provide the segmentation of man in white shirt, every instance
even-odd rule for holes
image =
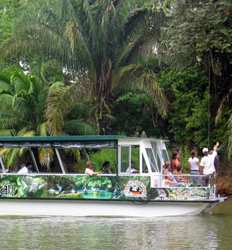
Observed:
[[[217,152],[219,145],[218,141],[214,146],[213,151],[209,152],[208,148],[203,148],[203,150],[202,151],[204,156],[203,156],[201,160],[200,165],[203,169],[203,174],[206,175],[213,175],[215,173],[215,169],[214,162],[216,155],[217,157]],[[205,184],[208,185],[209,179],[207,176]]]
[[[217,142],[214,146],[213,151],[212,149],[209,153],[209,157],[211,162],[211,166],[213,166],[214,170],[215,173],[216,171],[215,162],[215,158],[216,158],[218,154],[219,142]]]

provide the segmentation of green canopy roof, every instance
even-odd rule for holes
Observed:
[[[28,137],[8,136],[4,136],[0,137],[0,147],[41,147],[39,146],[52,147],[69,148],[73,147],[76,148],[87,147],[94,148],[109,147],[113,147],[118,143],[118,139],[123,137],[120,136],[110,135],[99,136],[101,135],[90,135],[86,136],[38,136]]]
[[[106,141],[118,141],[118,139],[122,138],[122,136],[112,135],[89,135],[87,136],[37,136],[29,137],[9,136],[1,136],[0,138],[0,142],[46,142],[87,142]]]

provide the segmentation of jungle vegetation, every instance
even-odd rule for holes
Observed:
[[[143,135],[166,138],[176,145],[184,145],[188,148],[210,146],[217,140],[223,143],[223,153],[228,159],[232,159],[232,22],[232,4],[230,0],[117,0],[1,0],[0,5],[0,135],[47,135],[124,134],[130,136],[138,136]]]

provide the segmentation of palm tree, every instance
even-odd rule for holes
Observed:
[[[111,104],[114,98],[114,91],[118,88],[127,87],[144,89],[147,93],[153,97],[155,106],[161,115],[166,115],[166,99],[156,80],[156,76],[154,72],[145,67],[138,59],[143,56],[143,48],[150,46],[151,42],[156,40],[159,35],[160,21],[163,17],[162,12],[157,10],[154,4],[149,4],[154,1],[143,1],[135,0],[131,1],[113,0],[92,1],[86,0],[63,0],[61,1],[46,1],[46,6],[38,0],[35,8],[39,8],[39,12],[27,11],[33,13],[31,18],[27,15],[17,27],[17,31],[14,36],[8,44],[7,50],[11,55],[30,58],[32,56],[42,59],[47,58],[54,58],[62,63],[62,68],[73,76],[73,80],[79,84],[75,87],[71,87],[71,91],[67,89],[70,97],[75,97],[80,89],[84,89],[84,99],[91,99],[94,105],[92,111],[94,115],[99,133],[106,133],[112,117],[111,110]],[[56,120],[51,117],[51,112],[47,113],[48,120]],[[53,3],[52,7],[49,3]]]
[[[66,100],[70,100],[69,96],[65,96],[72,90],[69,86],[65,86],[63,82],[56,82],[49,85],[47,82],[35,77],[30,74],[26,75],[23,70],[15,67],[11,67],[0,72],[0,135],[19,136],[32,136],[37,135],[46,136],[52,134],[61,134],[65,133],[63,119],[67,113],[69,116],[69,110],[73,111],[73,106],[70,104],[67,109],[65,108],[69,102]],[[75,132],[83,134],[90,133],[94,130],[91,125],[78,119],[76,115],[66,118],[66,130],[70,130],[69,126],[75,123]],[[0,150],[0,153],[4,158],[7,167],[12,166],[17,159],[29,152],[23,147],[22,149],[4,149]],[[49,164],[47,155],[50,155],[49,159],[52,160],[53,154],[51,150],[45,149],[38,150],[38,157],[41,164],[48,166]],[[47,120],[45,114],[53,107],[55,108],[51,112],[55,118],[56,125],[53,121]],[[61,105],[63,104],[57,112],[56,105],[52,106],[52,100]],[[51,124],[54,128],[50,132],[48,124]],[[65,102],[57,100],[60,96]],[[49,107],[47,110],[47,103],[49,103]]]

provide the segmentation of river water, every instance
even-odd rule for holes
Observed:
[[[205,215],[203,216],[181,217],[163,218],[148,220],[138,219],[80,218],[27,218],[0,218],[0,250],[10,249],[14,250],[19,249],[28,249],[32,250],[39,249],[43,250],[64,249],[68,250],[77,249],[84,249],[88,250],[92,249],[107,250],[113,249],[114,250],[127,249],[131,250],[160,249],[232,249],[232,216],[213,216]]]
[[[111,218],[83,218],[61,217],[35,218],[26,218],[0,217],[0,250],[8,249],[15,250],[35,250],[39,249],[44,250],[70,250],[74,249],[89,250],[117,250],[126,249],[130,250],[163,249],[197,249],[201,250],[208,249],[213,249],[228,250],[232,249],[232,215],[208,215],[158,218],[152,219]],[[226,209],[232,212],[232,202],[229,202]],[[223,212],[223,208],[220,208],[220,212]]]

